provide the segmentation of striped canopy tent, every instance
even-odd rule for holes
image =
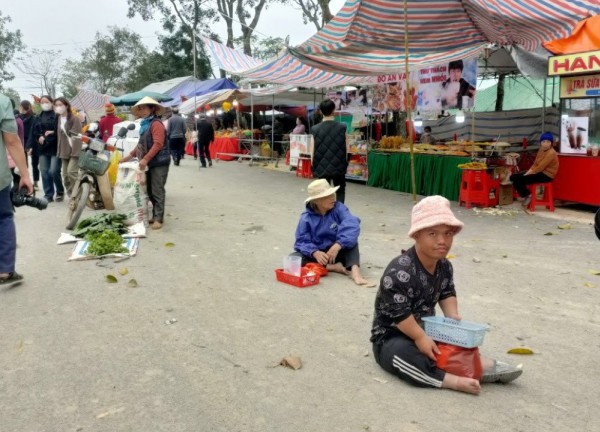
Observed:
[[[79,110],[89,111],[96,110],[102,110],[105,104],[109,102],[110,96],[105,94],[102,94],[92,90],[80,89],[76,96],[70,99],[71,106]]]
[[[407,0],[407,14],[409,42],[408,62],[410,70],[442,64],[453,60],[471,57],[478,54],[483,47],[489,44],[501,46],[517,46],[529,51],[535,50],[542,42],[568,36],[580,20],[600,13],[600,0]],[[351,75],[365,75],[395,73],[404,68],[405,11],[403,0],[348,0],[337,15],[316,34],[304,43],[295,48],[289,48],[289,53],[305,64],[327,71]]]
[[[330,72],[306,65],[285,51],[267,62],[262,62],[207,38],[203,38],[205,45],[220,68],[230,73],[244,77],[244,82],[263,82],[287,85],[294,87],[325,88],[348,85],[370,84],[374,82],[373,77],[348,76]]]

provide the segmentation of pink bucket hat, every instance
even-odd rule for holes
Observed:
[[[455,217],[450,207],[450,202],[444,197],[436,195],[424,198],[413,207],[411,218],[411,227],[408,233],[409,237],[413,238],[416,233],[421,230],[439,225],[447,225],[455,228],[457,233],[463,228],[464,224]]]

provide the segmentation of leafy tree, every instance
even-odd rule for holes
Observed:
[[[96,34],[95,42],[89,47],[83,50],[80,61],[68,60],[63,68],[66,72],[63,76],[62,83],[66,94],[70,94],[81,86],[90,87],[101,93],[110,94],[117,94],[126,91],[129,78],[133,75],[137,67],[142,64],[148,53],[138,34],[128,30],[110,26],[108,35]]]
[[[217,5],[218,11],[220,15],[226,23],[227,33],[227,39],[225,44],[227,47],[234,48],[233,20],[234,14],[234,8],[238,0],[217,0]]]
[[[3,16],[0,10],[0,91],[3,87],[3,82],[14,79],[14,74],[10,73],[7,68],[11,61],[15,53],[23,49],[24,47],[22,40],[22,34],[20,30],[10,31],[7,24],[11,22],[10,16]]]
[[[257,59],[265,61],[279,54],[279,53],[285,46],[284,38],[278,37],[271,37],[259,38],[255,36],[251,36],[251,42],[254,47],[253,52],[253,57]],[[243,37],[234,38],[234,47],[238,47],[243,46]]]
[[[20,103],[21,99],[19,94],[15,89],[7,87],[5,87],[0,91],[7,97],[15,102],[15,106],[18,107]]]
[[[298,5],[302,11],[303,15],[303,20],[305,24],[309,23],[313,23],[318,31],[328,22],[333,18],[332,14],[329,7],[331,0],[287,0]],[[283,0],[283,4],[287,1]]]
[[[57,86],[60,82],[62,70],[60,63],[61,50],[43,50],[33,49],[22,57],[15,63],[18,70],[29,77],[28,81],[36,85],[41,85],[42,93],[55,97],[57,96]]]
[[[252,48],[251,44],[253,32],[257,25],[263,10],[267,5],[267,0],[237,0],[237,8],[236,6],[237,17],[240,23],[243,41],[243,48],[246,55],[252,56]],[[249,6],[254,12],[253,16],[247,9]],[[248,23],[248,18],[251,21]]]
[[[189,76],[193,75],[193,53],[192,44],[190,40],[184,37],[185,31],[184,27],[180,25],[178,30],[168,35],[159,37],[160,47],[160,51],[155,51],[148,55],[130,76],[126,86],[129,91],[135,91],[153,82],[169,79],[174,77]],[[198,78],[205,79],[209,77],[212,73],[210,62],[203,48],[203,45],[197,41],[196,65]]]

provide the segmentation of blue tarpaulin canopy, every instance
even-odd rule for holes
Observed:
[[[211,79],[202,81],[190,76],[186,76],[155,83],[149,85],[142,89],[142,91],[149,91],[161,93],[168,95],[174,99],[169,102],[164,103],[165,106],[176,106],[181,104],[183,100],[194,96],[198,96],[219,90],[232,89],[237,89],[237,87],[230,79]]]

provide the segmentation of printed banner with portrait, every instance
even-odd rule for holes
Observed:
[[[474,106],[476,90],[477,68],[477,58],[453,61],[447,64],[423,69],[409,74],[410,82],[410,94],[407,98],[405,74],[382,75],[377,78],[378,84],[374,87],[373,108],[379,111],[406,111],[408,106],[412,110],[425,111],[438,111],[450,109],[468,109]]]

